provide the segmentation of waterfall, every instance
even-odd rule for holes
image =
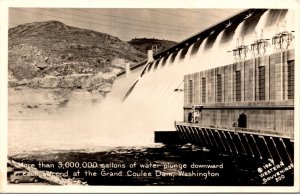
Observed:
[[[232,40],[226,41],[222,41],[223,34],[225,29],[216,36],[216,39],[211,47],[206,48],[208,41],[208,37],[204,39],[195,55],[191,56],[193,45],[190,46],[183,60],[179,60],[179,57],[182,50],[178,52],[172,65],[170,61],[170,55],[164,68],[159,70],[153,71],[141,78],[140,82],[132,94],[124,103],[128,105],[140,103],[140,106],[145,109],[146,115],[143,120],[144,124],[143,131],[166,130],[174,130],[173,122],[176,120],[182,120],[183,110],[183,93],[178,92],[174,92],[174,90],[183,80],[184,75],[187,74],[201,71],[219,66],[230,64],[234,61],[231,53],[227,52],[234,49],[238,46],[237,41],[239,38],[239,44],[250,45],[255,39],[255,35],[254,31],[258,32],[258,38],[266,38],[270,39],[275,33],[276,23],[283,20],[281,11],[279,10],[272,11],[268,10],[256,21],[258,22],[247,27],[245,21],[242,21],[234,30],[234,34]],[[277,22],[273,22],[273,25],[269,26],[267,20],[270,18],[275,18]],[[292,15],[288,12],[287,16]],[[249,21],[253,18],[249,17]],[[135,107],[139,109],[140,107]]]
[[[237,39],[244,41],[244,44],[249,45],[255,40],[255,35],[253,31],[257,32],[259,38],[263,29],[263,37],[270,39],[277,31],[277,22],[283,30],[283,23],[286,30],[295,30],[294,12],[289,10],[285,15],[280,11],[267,11],[259,18],[255,24],[251,24],[251,29],[247,31],[248,25],[247,20],[252,20],[251,16],[245,20],[240,22],[234,30],[233,37],[229,40],[222,40],[225,27],[217,36],[212,46],[206,49],[206,45],[209,37],[204,37],[197,52],[193,56],[191,53],[195,43],[190,45],[184,59],[179,59],[182,49],[177,53],[173,64],[171,59],[172,55],[166,56],[158,61],[153,62],[151,69],[148,71],[148,66],[142,76],[140,70],[133,70],[128,78],[123,77],[116,80],[110,94],[102,102],[95,106],[81,109],[79,113],[74,113],[73,118],[61,123],[44,124],[43,129],[52,133],[47,133],[47,140],[39,141],[44,138],[34,139],[30,141],[36,147],[40,149],[47,148],[49,142],[56,145],[51,145],[51,147],[62,148],[70,147],[75,148],[86,148],[105,146],[147,145],[152,144],[155,130],[175,130],[174,125],[174,121],[183,121],[183,92],[173,92],[182,82],[185,75],[191,73],[198,72],[218,66],[227,65],[234,62],[232,53],[228,52],[236,48],[237,44]],[[123,102],[122,100],[128,90],[135,82],[135,84],[127,98]],[[267,20],[274,17],[277,21],[268,26]],[[45,136],[45,134],[35,130],[34,138],[40,135]],[[21,144],[28,141],[16,140]],[[269,15],[279,14],[278,18]]]

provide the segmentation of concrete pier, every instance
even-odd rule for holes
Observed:
[[[275,162],[283,162],[286,164],[293,163],[294,159],[293,158],[294,148],[293,137],[288,134],[282,132],[270,131],[262,131],[253,129],[241,128],[223,128],[201,127],[197,124],[192,123],[176,122],[175,125],[178,135],[181,141],[185,143],[190,143],[204,147],[223,153],[228,153],[236,155],[244,155],[258,159],[267,160],[271,160]],[[165,138],[160,138],[161,141]],[[167,141],[162,143],[168,143]]]

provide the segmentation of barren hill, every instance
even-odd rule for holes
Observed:
[[[129,62],[132,64],[144,60],[147,55],[137,50],[127,43],[114,36],[96,31],[68,26],[58,21],[47,21],[45,22],[37,22],[20,25],[13,28],[9,29],[9,62],[8,62],[10,77],[21,79],[31,79],[37,77],[43,77],[47,75],[62,76],[72,74],[85,74],[101,72],[108,72],[113,70],[111,69],[125,64],[118,64],[121,62],[125,63]]]

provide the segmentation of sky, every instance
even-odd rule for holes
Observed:
[[[153,38],[169,40],[179,42],[186,39],[202,30],[215,24],[241,11],[238,9],[174,9],[168,8],[160,9],[140,8],[136,9],[120,8],[109,8],[111,9],[103,8],[23,8],[25,7],[17,8],[9,8],[9,27],[14,27],[21,24],[35,22],[53,20],[60,21],[67,25],[94,30],[116,36],[123,40],[127,41],[136,38]]]

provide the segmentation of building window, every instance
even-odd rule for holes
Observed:
[[[188,99],[189,103],[192,103],[193,101],[193,81],[191,80],[189,80],[188,85]]]
[[[217,95],[216,93],[217,97],[217,102],[222,102],[222,76],[223,75],[219,74],[217,76],[217,82],[216,86],[217,88],[216,87],[217,91],[216,89]]]
[[[258,85],[258,95],[259,93],[258,98],[260,100],[265,100],[265,68],[266,67],[262,66],[257,70],[259,70]]]
[[[201,83],[201,88],[202,86],[201,91],[202,97],[201,95],[202,99],[202,103],[206,103],[206,78],[204,78],[206,77],[202,78]]]
[[[236,101],[241,101],[241,73],[240,71],[236,71],[235,82],[235,93]]]
[[[288,99],[294,99],[294,61],[289,61],[288,63],[287,70],[288,75],[287,73],[288,79],[287,77],[288,85]]]

